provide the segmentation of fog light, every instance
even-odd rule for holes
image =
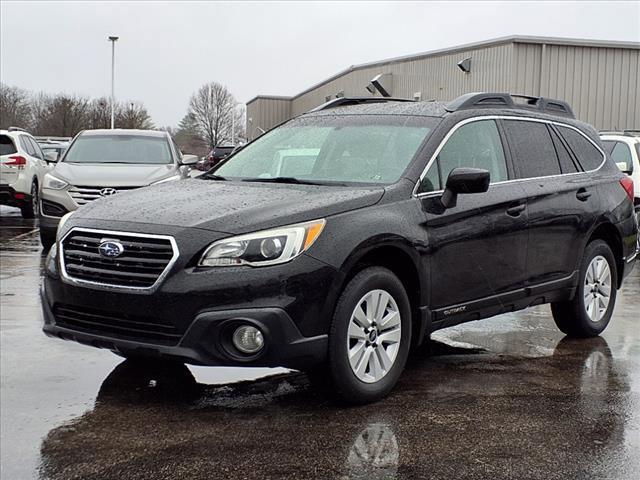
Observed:
[[[258,328],[248,325],[244,325],[237,328],[233,334],[232,340],[235,347],[244,354],[254,354],[261,350],[264,344],[264,338],[262,333]]]

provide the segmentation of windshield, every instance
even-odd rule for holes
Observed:
[[[63,161],[77,163],[111,163],[134,164],[169,164],[173,162],[167,138],[142,135],[106,135],[81,135],[70,147]]]
[[[439,120],[427,117],[380,115],[341,115],[309,117],[295,120],[275,129],[248,145],[212,171],[220,178],[260,181],[277,178],[318,183],[376,183],[387,184],[397,182],[422,143]]]

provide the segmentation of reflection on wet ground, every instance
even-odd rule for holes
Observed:
[[[412,356],[406,371],[390,397],[374,405],[347,408],[336,404],[326,387],[295,371],[249,380],[271,370],[202,369],[123,361],[111,353],[42,337],[37,293],[41,258],[32,225],[8,234],[2,217],[1,243],[2,279],[1,363],[2,389],[2,478],[102,479],[183,478],[195,479],[300,478],[352,479],[483,478],[544,479],[590,478],[636,478],[640,463],[640,332],[640,273],[636,270],[621,292],[613,323],[601,338],[573,341],[561,337],[544,306],[442,331]]]

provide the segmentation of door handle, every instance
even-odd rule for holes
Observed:
[[[505,212],[510,216],[514,217],[518,217],[525,209],[527,205],[523,203],[509,208]]]
[[[581,201],[585,201],[593,194],[584,188],[580,188],[577,192],[576,194],[576,198]]]

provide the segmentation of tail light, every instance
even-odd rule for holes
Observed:
[[[634,185],[633,181],[631,177],[626,176],[620,180],[620,183],[623,188],[627,194],[630,200],[633,202],[634,198]]]
[[[24,168],[26,164],[26,158],[22,156],[16,155],[15,156],[11,156],[9,157],[10,161],[5,163],[5,165],[14,167],[18,167],[20,169],[24,169]]]

